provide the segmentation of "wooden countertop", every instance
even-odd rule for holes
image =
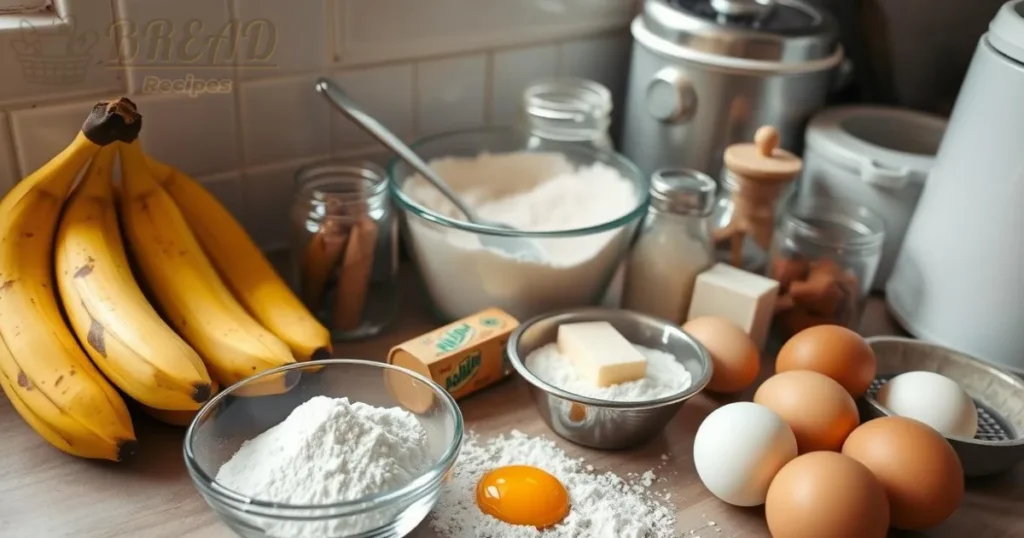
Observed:
[[[140,413],[133,413],[141,451],[132,460],[118,464],[77,459],[52,449],[23,422],[4,397],[0,402],[0,536],[9,538],[96,537],[127,536],[153,538],[169,537],[218,538],[233,536],[208,507],[193,486],[182,462],[182,430],[159,424]],[[569,455],[585,457],[597,470],[612,470],[621,475],[662,466],[656,473],[668,480],[655,486],[655,491],[669,491],[677,512],[677,535],[723,538],[768,538],[762,509],[739,509],[720,502],[704,489],[692,466],[692,439],[702,418],[724,402],[702,394],[687,403],[661,436],[640,449],[621,452],[603,452],[581,448],[556,437],[540,420],[520,379],[514,378],[460,402],[468,428],[484,435],[515,430],[555,438]],[[1024,503],[1024,465],[1018,465],[1014,471],[997,477],[968,482],[968,493],[959,511],[943,525],[924,534],[892,534],[898,536],[1010,538],[1024,533],[1024,515],[1018,515]],[[428,317],[419,291],[409,275],[404,275],[405,297],[402,317],[383,335],[367,341],[337,345],[337,356],[384,360],[389,347],[435,327],[437,323]],[[880,299],[872,299],[866,312],[862,331],[866,334],[892,333],[894,327]],[[425,524],[411,536],[425,538],[436,536]],[[773,370],[770,360],[762,368],[764,375]],[[662,453],[671,455],[667,463],[661,460]]]

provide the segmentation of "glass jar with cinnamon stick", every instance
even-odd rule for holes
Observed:
[[[397,304],[398,237],[395,217],[390,206],[385,172],[373,163],[350,163],[338,161],[327,161],[306,165],[295,174],[296,187],[291,216],[293,227],[291,247],[294,283],[304,302],[331,331],[335,341],[376,335],[394,318]]]
[[[775,325],[788,337],[812,325],[835,324],[857,330],[864,302],[880,262],[885,233],[882,219],[866,208],[848,200],[803,196],[793,200],[783,215],[774,239],[768,276],[780,282],[780,288],[776,306]]]

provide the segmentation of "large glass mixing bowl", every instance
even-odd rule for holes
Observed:
[[[635,200],[626,211],[608,214],[606,220],[582,228],[538,231],[514,230],[467,222],[462,216],[432,210],[411,197],[405,190],[416,174],[405,162],[394,159],[387,170],[392,197],[401,212],[406,241],[417,265],[436,314],[444,320],[458,319],[490,307],[498,307],[519,319],[526,319],[548,311],[598,304],[628,249],[649,202],[649,179],[631,162],[620,154],[581,145],[557,148],[575,168],[586,167],[600,163],[612,169],[631,184]],[[448,132],[424,138],[411,146],[427,162],[446,157],[474,158],[483,153],[546,152],[543,148],[529,147],[528,136],[517,130],[505,128],[486,128]],[[530,241],[550,258],[538,259],[519,257],[485,246],[494,243],[483,236]],[[463,179],[461,185],[452,185],[456,191],[469,192],[476,187]],[[498,181],[489,175],[481,174],[469,182]],[[499,189],[515,192],[511,185],[499,185]]]

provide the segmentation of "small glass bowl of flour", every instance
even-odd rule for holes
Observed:
[[[527,136],[511,129],[476,129],[435,135],[413,144],[414,149],[482,218],[515,227],[515,231],[471,224],[443,195],[401,161],[393,161],[388,170],[392,197],[402,214],[408,242],[436,312],[446,319],[458,319],[489,307],[498,307],[520,319],[561,308],[597,304],[627,251],[649,201],[649,179],[625,157],[613,152],[583,147],[567,147],[557,152],[530,149]],[[532,242],[540,252],[539,258],[516,256],[480,239],[485,236],[509,237]]]
[[[283,366],[250,378],[222,392],[202,409],[185,435],[185,463],[196,487],[222,520],[240,535],[282,538],[317,537],[329,538],[370,534],[383,537],[404,536],[422,521],[437,502],[443,478],[455,463],[463,438],[463,418],[453,399],[435,383],[415,373],[383,363],[352,360],[329,360]],[[237,396],[247,390],[267,396]]]
[[[712,372],[710,357],[703,346],[669,321],[625,310],[602,308],[580,308],[560,311],[535,317],[525,322],[511,334],[507,347],[508,356],[514,368],[529,384],[533,399],[542,418],[557,434],[577,444],[602,449],[621,449],[643,444],[659,434],[687,400],[699,393],[710,380]],[[607,321],[647,359],[647,375],[641,379],[607,387],[596,387],[584,380],[558,351],[557,342],[558,327],[562,324]]]

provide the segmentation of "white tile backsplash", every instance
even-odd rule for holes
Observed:
[[[639,0],[301,0],[54,0],[58,13],[30,16],[35,31],[27,48],[12,43],[27,41],[11,18],[0,17],[0,190],[5,193],[13,182],[45,163],[73,140],[92,104],[130,92],[144,117],[142,141],[150,153],[200,179],[236,214],[264,247],[280,247],[286,243],[293,172],[304,162],[327,157],[383,156],[382,147],[314,93],[315,77],[331,76],[368,112],[408,142],[441,130],[514,122],[522,90],[536,79],[559,74],[592,77],[618,92],[624,87],[629,40],[627,27]],[[67,26],[39,30],[61,20],[58,16],[71,15],[76,22],[73,33]],[[147,75],[165,81],[163,90],[146,91]]]
[[[571,41],[562,45],[559,63],[562,75],[594,80],[606,86],[617,96],[621,96],[625,85],[625,76],[628,66],[631,43],[630,35],[625,31],[615,34]]]
[[[112,30],[118,42],[118,57],[125,66],[129,90],[132,94],[185,92],[187,86],[178,81],[220,81],[233,79],[234,69],[230,50],[231,20],[226,0],[115,0],[118,20]],[[238,40],[244,50],[246,39],[242,38]]]
[[[329,151],[330,116],[333,112],[314,90],[316,76],[306,75],[275,80],[246,82],[241,86],[241,126],[245,157],[247,165],[261,165],[307,157],[326,156]]]
[[[244,209],[245,205],[243,200],[242,179],[241,173],[235,171],[212,176],[196,178],[203,186],[215,196],[240,222],[244,222]]]
[[[91,109],[99,99],[73,101],[51,106],[27,108],[11,111],[11,123],[20,176],[24,177],[50,160],[72,142],[81,128]]]
[[[635,12],[635,1],[627,0],[434,0],[424,1],[394,0],[339,0],[343,8],[336,13],[339,39],[337,52],[343,63],[362,63],[454,53],[566,39],[626,25]]]
[[[0,112],[0,197],[4,196],[21,178],[15,161],[13,144],[8,121],[8,117],[6,113]]]
[[[156,158],[171,164],[192,175],[204,175],[234,170],[240,166],[234,94],[206,94],[193,97],[177,95],[149,95],[134,97],[135,101],[143,118],[143,127],[140,138],[145,149]]]
[[[250,66],[250,61],[243,55],[238,59],[239,77],[244,80],[279,76],[321,70],[327,65],[333,53],[333,40],[327,37],[332,26],[329,16],[329,0],[302,0],[298,1],[264,0],[233,0],[234,14],[244,27],[256,28],[260,20],[273,21],[273,33],[264,35],[264,45],[272,48],[272,53],[265,62],[253,61],[258,65]],[[256,61],[265,55],[261,49],[255,49]]]
[[[414,127],[413,66],[409,64],[400,64],[339,72],[332,77],[363,110],[374,117],[398,136],[408,138],[413,135]],[[346,117],[332,109],[326,109],[331,121],[332,154],[339,155],[348,154],[369,148],[376,148],[380,145]],[[314,95],[313,99],[322,100]],[[323,107],[330,107],[324,102]]]
[[[493,75],[490,122],[494,125],[511,125],[515,123],[520,106],[523,91],[538,79],[553,77],[557,75],[559,49],[557,45],[543,45],[498,52],[493,55]]]
[[[460,128],[479,127],[485,125],[484,113],[486,94],[487,57],[481,53],[476,55],[448,58],[418,63],[416,72],[418,103],[418,132],[423,133],[433,133]]]
[[[287,245],[289,234],[289,212],[293,196],[295,172],[306,162],[300,161],[293,161],[289,163],[246,169],[243,179],[243,224],[259,245],[266,250],[273,250]]]

